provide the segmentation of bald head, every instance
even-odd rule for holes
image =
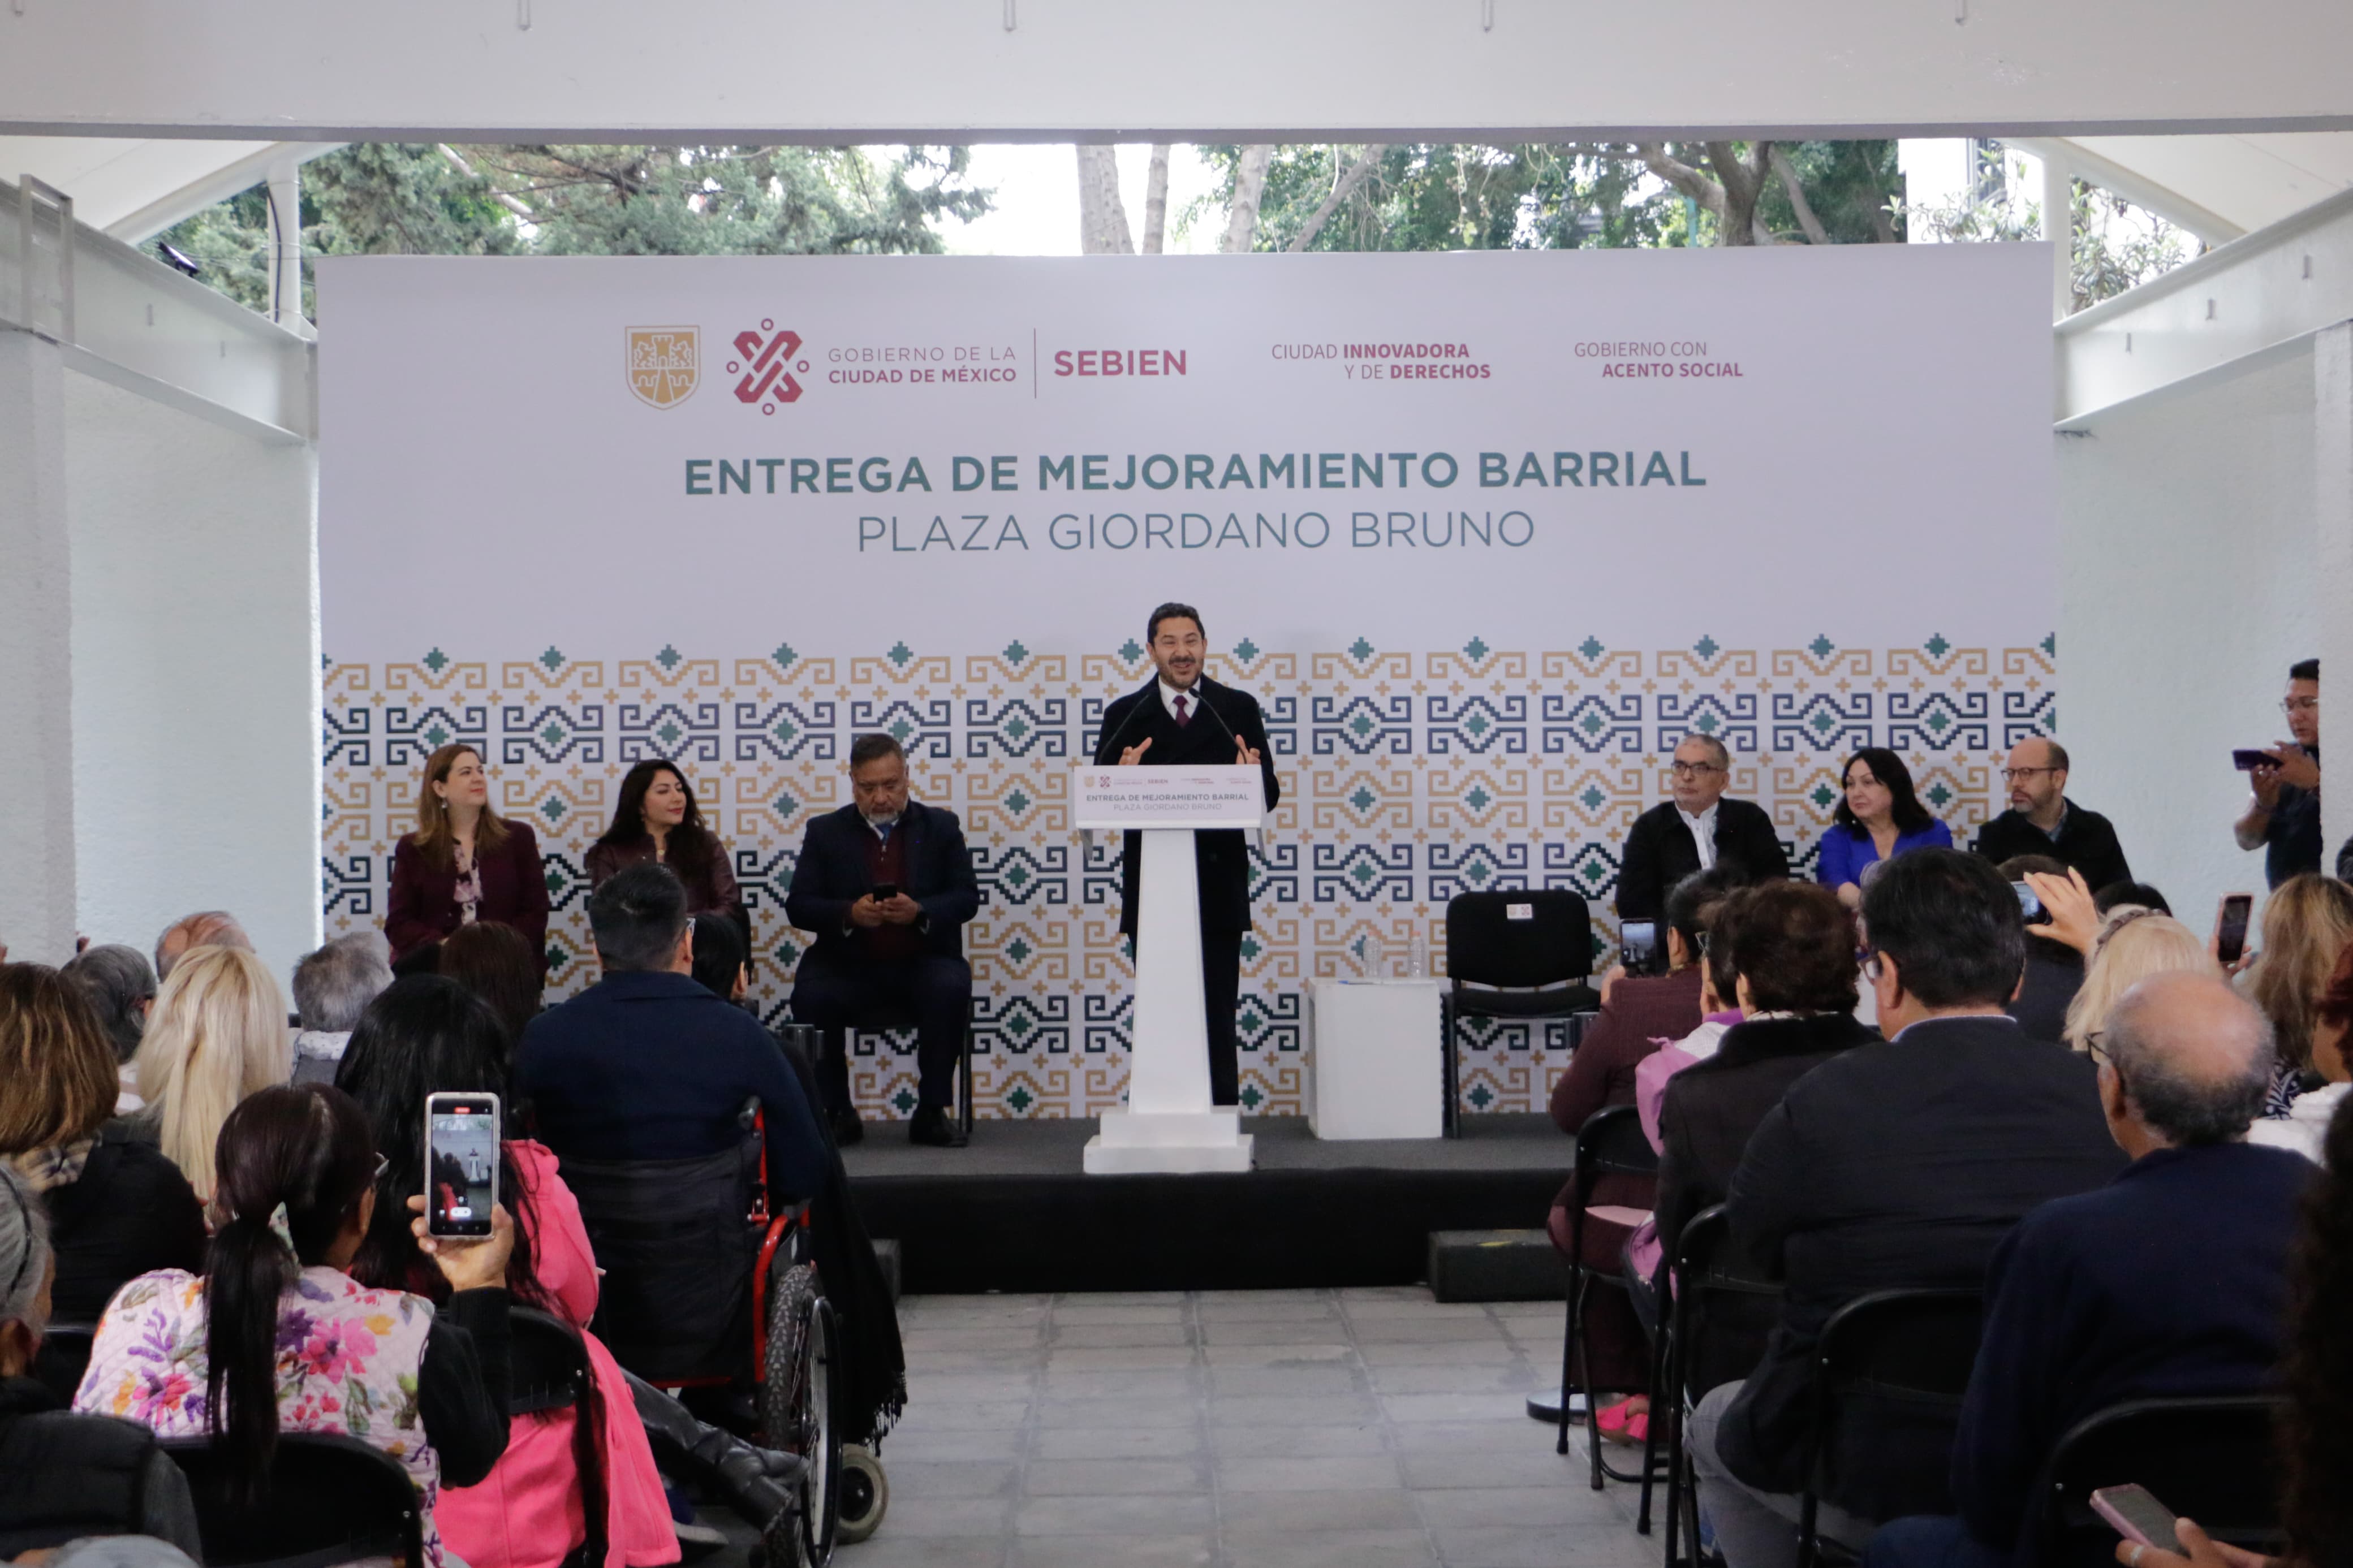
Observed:
[[[158,939],[154,953],[154,968],[159,980],[168,975],[174,963],[186,952],[197,946],[215,945],[252,951],[251,942],[235,917],[223,910],[209,910],[188,915],[166,929]]]
[[[2124,1116],[2140,1128],[2153,1143],[2181,1148],[2241,1139],[2263,1106],[2274,1063],[2271,1029],[2263,1016],[2215,973],[2171,971],[2144,979],[2126,991],[2107,1014],[2102,1044],[2122,1094]]]

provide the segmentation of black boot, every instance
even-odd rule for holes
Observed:
[[[943,1106],[920,1106],[911,1120],[909,1131],[910,1142],[914,1144],[954,1149],[965,1147],[967,1140],[959,1124],[950,1118]]]
[[[758,1447],[721,1428],[703,1424],[675,1399],[632,1374],[626,1374],[642,1424],[659,1462],[689,1478],[722,1489],[748,1521],[764,1529],[794,1505],[791,1491],[801,1481],[805,1463],[797,1456]]]

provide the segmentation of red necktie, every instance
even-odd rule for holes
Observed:
[[[1174,698],[1175,717],[1179,726],[1184,727],[1189,724],[1189,715],[1187,705],[1187,695],[1180,693]]]

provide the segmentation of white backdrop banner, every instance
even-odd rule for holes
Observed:
[[[764,1008],[779,1017],[799,944],[780,907],[805,822],[844,801],[849,737],[888,728],[909,747],[919,793],[965,816],[987,896],[974,927],[984,1115],[1085,1114],[1116,1103],[1124,1081],[1128,972],[1117,941],[1117,867],[1070,826],[1063,770],[1091,748],[1103,703],[1143,681],[1145,614],[1166,598],[1202,608],[1217,675],[1264,702],[1285,789],[1261,848],[1241,1015],[1246,1100],[1296,1110],[1303,984],[1424,933],[1441,954],[1445,900],[1482,886],[1571,886],[1592,899],[1600,944],[1624,828],[1665,790],[1665,753],[1692,729],[1719,735],[1801,864],[1810,864],[1843,754],[1865,742],[1894,746],[1957,834],[1984,819],[2000,752],[2055,720],[2048,252],[2031,245],[1292,258],[487,259],[328,258],[322,263],[321,584],[328,670],[326,898],[332,929],[379,920],[393,838],[411,822],[418,762],[438,740],[470,737],[485,748],[503,810],[531,816],[550,850],[558,992],[589,980],[578,866],[631,762],[677,759],[730,845],[755,910]],[[1470,1108],[1532,1108],[1563,1058],[1557,1034],[1509,1026],[1479,1036],[1463,1078]],[[912,1105],[912,1042],[862,1041],[853,1083],[873,1108]]]

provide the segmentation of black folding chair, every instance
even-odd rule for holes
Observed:
[[[824,1049],[839,1049],[847,1058],[854,1035],[917,1030],[919,1021],[913,1005],[893,1001],[861,1014],[849,1026],[839,1031],[811,1029],[812,1036],[824,1040]],[[957,1113],[962,1130],[969,1135],[975,1121],[974,1066],[976,1031],[973,1019],[973,1003],[968,1001],[961,1048],[957,1090]],[[811,1061],[818,1059],[813,1050]]]
[[[240,1508],[230,1501],[227,1468],[210,1439],[171,1439],[159,1444],[184,1473],[194,1499],[206,1568],[322,1568],[369,1559],[388,1559],[411,1568],[423,1568],[421,1499],[407,1472],[389,1453],[346,1436],[318,1433],[284,1433],[279,1437],[266,1496],[255,1506]]]
[[[1557,889],[1504,889],[1460,894],[1450,900],[1446,915],[1449,985],[1442,998],[1444,1130],[1448,1136],[1460,1136],[1458,1025],[1466,1016],[1538,1021],[1592,1012],[1599,1006],[1599,994],[1587,983],[1591,971],[1592,936],[1588,901],[1577,893]]]
[[[1599,1490],[1606,1479],[1644,1484],[1646,1504],[1653,1449],[1647,1442],[1642,1471],[1618,1471],[1603,1460],[1598,1422],[1599,1394],[1609,1393],[1647,1394],[1650,1386],[1599,1388],[1593,1384],[1586,1305],[1592,1289],[1628,1290],[1622,1269],[1593,1267],[1584,1261],[1584,1243],[1594,1187],[1605,1173],[1655,1177],[1658,1159],[1642,1130],[1636,1106],[1604,1107],[1583,1124],[1577,1138],[1569,1205],[1569,1278],[1562,1364],[1563,1408],[1557,1427],[1556,1454],[1567,1452],[1569,1390],[1586,1394],[1591,1487]],[[1647,1534],[1647,1506],[1637,1529]]]
[[[70,1405],[85,1374],[92,1352],[96,1329],[95,1324],[52,1322],[47,1326],[29,1373],[63,1402]]]
[[[1860,1480],[1896,1485],[1873,1511],[1876,1517],[1953,1511],[1947,1481],[1952,1436],[1981,1336],[1984,1296],[1976,1287],[1883,1290],[1861,1297],[1838,1309],[1825,1325],[1818,1346],[1812,1421],[1800,1504],[1799,1568],[1816,1568],[1824,1549],[1818,1527],[1820,1498],[1848,1494]],[[1884,1417],[1869,1468],[1841,1455],[1842,1430],[1860,1405],[1873,1405]],[[1905,1481],[1922,1489],[1906,1493]]]
[[[586,1348],[577,1331],[560,1319],[539,1310],[518,1306],[510,1310],[512,1381],[509,1405],[510,1417],[528,1417],[567,1409],[575,1413],[574,1453],[582,1492],[586,1538],[565,1560],[586,1568],[602,1568],[606,1553],[603,1452],[593,1373]]]
[[[2271,1556],[2284,1549],[2274,1433],[2286,1401],[2275,1394],[2142,1400],[2119,1405],[2086,1418],[2060,1438],[2036,1499],[2034,1568],[2089,1568],[2113,1563],[2116,1531],[2093,1510],[2088,1499],[2094,1489],[2130,1484],[2143,1486],[2178,1516],[2194,1519],[2211,1537]]]
[[[1725,1272],[1720,1258],[1730,1234],[1725,1208],[1721,1204],[1702,1210],[1685,1222],[1664,1269],[1672,1301],[1662,1342],[1649,1426],[1655,1436],[1664,1423],[1667,1449],[1664,1465],[1667,1485],[1664,1568],[1679,1568],[1683,1542],[1694,1546],[1691,1568],[1698,1568],[1696,1483],[1686,1445],[1687,1420],[1698,1399],[1718,1383],[1732,1380],[1709,1372],[1715,1316],[1730,1302],[1776,1300],[1783,1294],[1778,1286]]]

